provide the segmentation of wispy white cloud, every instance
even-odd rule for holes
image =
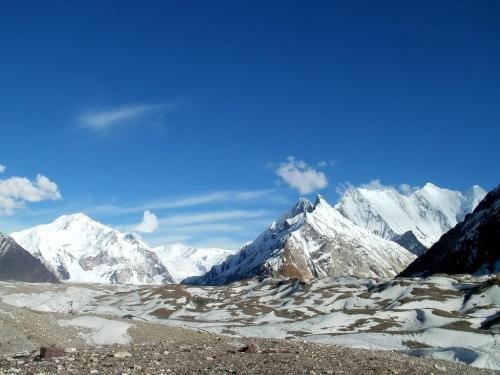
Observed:
[[[131,121],[140,119],[153,114],[174,109],[176,104],[170,103],[162,103],[160,104],[135,104],[123,106],[115,108],[100,110],[88,110],[78,115],[77,120],[82,127],[95,131],[104,131],[117,126],[127,123]]]
[[[22,208],[26,202],[37,202],[47,200],[60,200],[62,197],[59,191],[57,184],[53,182],[45,176],[39,174],[34,181],[30,180],[25,177],[11,177],[7,179],[0,180],[0,214],[11,215],[17,209]]]
[[[291,187],[297,189],[302,194],[308,194],[320,189],[322,189],[328,186],[328,181],[326,175],[322,172],[316,170],[303,161],[297,160],[292,156],[289,156],[286,162],[281,163],[275,172],[281,179]]]
[[[202,224],[185,225],[173,227],[169,229],[171,230],[175,228],[175,233],[185,235],[190,235],[203,234],[212,233],[210,234],[219,233],[224,233],[231,234],[239,232],[244,230],[245,228],[243,224],[219,223],[200,223]]]
[[[167,199],[155,200],[135,205],[126,206],[112,205],[101,205],[93,206],[83,210],[85,212],[95,214],[115,215],[126,214],[131,214],[148,210],[157,210],[177,208],[183,208],[215,203],[251,201],[271,194],[272,190],[269,189],[265,190],[243,191],[220,191],[212,192],[175,199]]]
[[[326,161],[324,160],[319,162],[318,161],[317,165],[319,168],[334,167],[336,166],[336,162],[334,161]]]
[[[2,173],[6,170],[6,166],[5,166],[1,164],[0,165],[0,173]]]
[[[143,214],[143,219],[139,224],[134,227],[134,231],[141,233],[151,233],[157,230],[159,225],[158,219],[157,219],[156,215],[148,210],[146,210]]]
[[[220,210],[222,211],[199,212],[175,215],[159,218],[159,229],[154,233],[146,237],[147,242],[156,245],[168,244],[174,242],[179,242],[172,239],[177,239],[181,242],[187,243],[191,245],[197,245],[203,241],[206,245],[209,241],[213,246],[208,247],[227,247],[228,239],[231,239],[231,248],[236,248],[256,235],[271,222],[270,213],[265,210]],[[213,239],[225,238],[224,242],[219,242]]]
[[[239,219],[252,219],[261,217],[268,214],[268,212],[264,210],[229,210],[225,211],[215,211],[190,214],[176,215],[160,218],[159,221],[160,225],[177,226],[192,224],[211,223]]]

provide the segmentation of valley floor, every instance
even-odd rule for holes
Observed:
[[[490,373],[477,367],[500,369],[500,339],[499,330],[500,282],[498,277],[465,277],[416,279],[376,280],[347,278],[326,278],[307,284],[291,280],[251,280],[222,287],[200,287],[173,285],[159,287],[92,285],[0,283],[0,374],[104,373],[232,373],[433,374],[446,373],[461,374]],[[54,345],[79,349],[58,361],[33,361],[41,345]],[[251,343],[257,345],[256,353],[241,353],[237,350]],[[115,358],[113,353],[126,350],[131,357]]]
[[[287,340],[236,338],[217,335],[209,332],[146,322],[134,322],[133,328],[128,329],[131,344],[106,346],[96,345],[89,346],[78,334],[83,332],[72,327],[62,327],[56,322],[64,316],[52,313],[33,312],[24,308],[14,308],[0,303],[3,312],[0,316],[0,374],[68,374],[189,374],[194,373],[217,374],[392,374],[489,374],[495,372],[470,367],[446,361],[416,358],[393,352],[357,349]],[[38,347],[49,344],[64,346],[70,350],[64,358],[41,361],[37,359]],[[248,345],[255,346],[256,352],[251,349],[246,352],[240,351]],[[117,319],[118,323],[129,324],[127,320]]]

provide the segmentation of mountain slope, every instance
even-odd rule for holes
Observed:
[[[167,269],[153,251],[145,244],[132,235],[121,233],[97,222],[82,213],[72,215],[63,215],[50,224],[42,225],[23,231],[11,234],[13,238],[28,251],[39,259],[63,281],[76,282],[126,284],[162,284],[172,282],[172,278]]]
[[[58,280],[55,275],[51,272],[36,258],[18,244],[11,238],[0,233],[0,280],[31,282],[41,282],[56,283]]]
[[[349,275],[363,277],[393,277],[416,257],[395,243],[381,238],[362,228],[358,227],[345,218],[318,195],[315,205],[302,198],[295,206],[284,214],[256,239],[242,248],[238,253],[230,256],[223,262],[211,268],[209,272],[202,276],[183,280],[187,283],[206,285],[217,285],[260,275],[290,277],[307,280],[324,276],[340,276]]]
[[[472,212],[479,202],[487,194],[482,188],[476,185],[465,193],[440,188],[428,182],[424,187],[409,194],[403,194],[391,187],[362,188],[351,188],[346,191],[336,207],[339,212],[354,223],[380,236],[397,242],[418,255],[422,253],[434,243],[445,233],[463,219],[466,214]],[[410,231],[415,235],[414,239],[406,232]]]
[[[425,276],[437,273],[458,274],[464,273],[481,274],[500,272],[500,186],[491,192],[481,201],[472,214],[466,216],[465,220],[449,231],[423,255],[405,269],[399,276]]]
[[[223,261],[230,255],[234,254],[235,250],[230,250],[215,248],[199,248],[191,247],[180,244],[174,244],[153,248],[153,250],[170,272],[175,283],[178,283],[188,277],[200,276],[205,273],[213,266]]]

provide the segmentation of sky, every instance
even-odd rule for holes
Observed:
[[[118,229],[137,232],[151,245],[181,242],[193,245],[235,248],[253,238],[302,195],[312,198],[319,192],[332,204],[339,200],[339,186],[366,184],[377,179],[382,184],[420,186],[429,181],[441,187],[463,191],[475,183],[490,191],[500,180],[500,1],[254,1],[87,1],[83,2],[49,1],[0,2],[0,231],[7,233],[54,220],[58,215],[81,212]]]

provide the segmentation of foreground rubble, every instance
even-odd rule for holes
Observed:
[[[38,352],[15,356],[0,358],[0,374],[78,374],[226,374],[406,374],[491,374],[495,372],[465,366],[450,362],[422,359],[387,351],[372,351],[283,340],[258,339],[254,340],[236,340],[204,332],[196,332],[173,328],[170,340],[157,343],[148,343],[124,346],[84,347],[68,351],[64,357],[42,360],[37,356]]]
[[[322,351],[333,362],[338,346],[382,350],[381,358],[398,358],[401,353],[429,359],[443,359],[462,362],[478,368],[500,369],[500,278],[494,275],[487,277],[458,276],[454,277],[439,276],[423,279],[386,279],[326,278],[307,284],[295,280],[255,279],[220,287],[198,287],[179,285],[169,285],[158,287],[61,284],[57,285],[10,283],[0,283],[0,356],[40,350],[40,346],[78,347],[169,342],[194,346],[199,343],[201,332],[219,335],[221,342],[239,341],[242,346],[260,338],[278,339],[280,353],[264,352],[257,355],[289,354],[287,348],[300,342],[309,342],[304,347],[314,344],[328,344]],[[299,352],[295,367],[298,371],[309,362]],[[215,362],[218,354],[208,350],[195,360],[211,357]],[[195,371],[204,368],[187,361],[186,368]],[[349,359],[364,364],[364,355]],[[217,350],[226,354],[229,349],[225,347]],[[251,363],[244,362],[242,370]],[[254,369],[262,363],[258,359]],[[337,371],[336,367],[324,370]],[[394,369],[389,365],[384,371]],[[403,366],[396,371],[406,371]],[[462,371],[476,371],[471,368]]]

